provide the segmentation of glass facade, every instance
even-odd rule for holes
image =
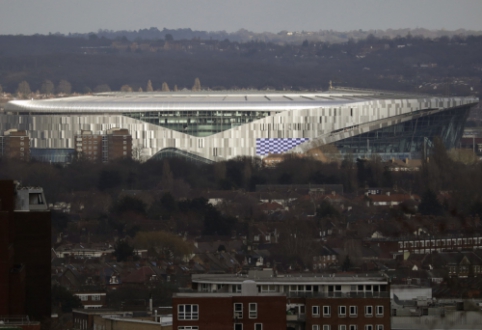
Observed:
[[[447,149],[456,147],[463,133],[464,125],[471,107],[463,107],[442,111],[431,115],[427,115],[394,125],[375,130],[345,139],[335,142],[334,144],[342,154],[353,154],[354,157],[366,157],[372,154],[379,154],[383,159],[392,158],[421,158],[425,147],[431,147],[433,138],[437,136],[441,137]]]
[[[71,162],[75,155],[75,149],[52,149],[34,148],[30,148],[30,158],[38,161],[52,163],[67,163]]]
[[[197,137],[203,137],[211,135],[239,126],[276,114],[278,112],[262,111],[191,111],[187,110],[185,111],[165,111],[143,112],[137,112],[123,113],[124,116],[140,120]]]
[[[180,157],[192,162],[200,164],[210,164],[215,162],[213,161],[205,158],[176,148],[164,148],[151,157],[151,159],[157,159],[157,160],[161,159],[177,157]]]

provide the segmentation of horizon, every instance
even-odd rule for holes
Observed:
[[[305,0],[300,3],[292,3],[286,0],[247,0],[242,3],[232,3],[219,0],[211,0],[202,2],[191,0],[180,0],[175,2],[148,0],[144,0],[134,6],[130,0],[113,0],[73,2],[58,0],[45,0],[41,2],[30,0],[3,3],[0,15],[0,30],[2,35],[16,35],[90,33],[101,30],[126,31],[135,31],[147,26],[151,27],[177,29],[189,27],[196,31],[203,31],[232,33],[244,29],[257,33],[277,33],[281,31],[321,31],[331,30],[343,32],[361,30],[418,29],[455,31],[461,29],[472,31],[482,31],[482,22],[478,15],[482,10],[482,2],[477,0],[464,0],[456,2],[449,0],[427,0],[422,2],[414,0],[387,2],[376,0],[366,0],[362,2],[355,0],[347,0],[340,2],[317,2]]]

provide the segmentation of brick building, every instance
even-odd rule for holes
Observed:
[[[22,315],[26,314],[32,319],[41,321],[50,317],[50,253],[51,231],[51,217],[41,188],[19,188],[17,184],[10,180],[1,180],[0,185],[0,315]]]
[[[128,158],[132,157],[132,137],[127,129],[113,128],[115,129],[108,130],[106,135],[107,143],[107,148],[103,150],[104,156],[105,161],[111,161],[115,159],[124,158]]]
[[[241,284],[242,288],[241,293],[178,293],[173,296],[173,329],[188,330],[210,329],[211,330],[231,329],[238,330],[265,330],[286,329],[286,296],[282,294],[271,293],[258,293],[255,282],[251,281],[247,281]]]
[[[132,137],[127,129],[114,128],[107,131],[107,134],[95,134],[89,130],[82,130],[79,134],[75,136],[75,146],[77,154],[81,155],[90,161],[95,162],[106,162],[121,158],[128,158],[132,157]]]
[[[0,136],[0,151],[2,157],[19,159],[25,161],[29,160],[30,152],[30,140],[25,130],[10,129],[4,132],[4,136]]]
[[[232,317],[231,312],[235,313],[236,298],[243,297],[244,287],[247,281],[255,287],[241,308],[245,311],[249,311],[249,298],[253,304],[260,297],[272,295],[280,300],[284,299],[285,312],[272,319],[263,321],[263,326],[259,329],[268,329],[269,322],[281,319],[285,320],[287,329],[298,330],[306,329],[315,330],[390,330],[390,295],[389,284],[386,278],[378,276],[327,275],[313,274],[279,275],[269,270],[251,272],[246,276],[223,274],[204,274],[192,275],[192,288],[202,296],[190,295],[178,295],[173,300],[173,305],[186,305],[180,309],[179,307],[174,308],[174,313],[185,312],[188,307],[190,312],[198,315],[198,324],[192,321],[181,323],[175,313],[173,320],[174,329],[211,329],[201,318],[201,310],[202,304],[208,305],[208,298],[211,305],[220,306],[215,308],[218,319],[222,317]],[[235,320],[231,320],[231,326],[227,327],[227,318],[223,323],[222,329],[234,328]],[[249,323],[238,329],[256,329],[254,324]],[[183,326],[195,326],[198,328],[179,328]],[[278,329],[283,328],[279,323],[274,327]],[[222,300],[232,296],[232,300]]]

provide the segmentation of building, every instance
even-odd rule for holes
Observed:
[[[430,147],[435,136],[440,136],[448,149],[458,145],[470,108],[478,102],[477,97],[443,97],[360,90],[339,90],[324,92],[295,93],[269,92],[200,92],[104,93],[95,95],[44,100],[12,100],[5,105],[5,114],[0,114],[0,129],[6,130],[12,127],[27,131],[31,140],[31,149],[49,158],[76,148],[75,135],[82,130],[105,133],[113,128],[127,129],[132,136],[132,146],[143,158],[181,156],[195,161],[208,162],[225,160],[241,156],[253,156],[266,157],[273,154],[292,153],[302,154],[328,144],[333,144],[342,155],[350,154],[356,157],[366,157],[375,153],[386,159],[421,158],[422,154]]]
[[[0,185],[0,315],[28,315],[32,320],[42,321],[51,316],[50,291],[51,280],[50,269],[51,218],[42,188],[19,187],[13,180],[1,180]]]
[[[75,136],[76,150],[78,156],[81,156],[93,162],[106,162],[121,158],[128,158],[132,157],[132,137],[127,129],[113,128],[107,131],[106,134],[95,134],[90,130],[82,130],[79,134]]]
[[[110,309],[73,309],[72,316],[74,329],[89,329],[112,330],[148,330],[152,329],[163,330],[173,330],[173,325],[172,314],[166,314],[166,309],[164,308],[156,308],[151,311],[118,311]],[[170,313],[170,308],[167,309]]]
[[[258,293],[255,284],[252,280],[250,284],[246,282],[242,284],[244,289],[242,293],[178,293],[173,295],[173,329],[191,330],[208,329],[217,330],[225,329],[244,330],[248,329],[261,330],[265,330],[286,329],[286,297],[281,294]]]
[[[173,309],[175,303],[183,305],[198,305],[199,321],[201,320],[201,308],[203,299],[213,299],[229,299],[219,304],[224,306],[222,314],[236,315],[236,303],[235,298],[248,296],[244,302],[249,305],[242,307],[242,311],[250,311],[249,304],[266,295],[280,295],[284,297],[286,306],[285,310],[286,328],[298,330],[304,329],[327,330],[390,330],[390,287],[386,278],[378,276],[354,276],[308,274],[278,275],[270,270],[250,271],[248,275],[224,274],[192,274],[192,285],[194,292],[203,293],[198,299],[194,296],[181,296],[183,300],[173,300]],[[174,314],[173,325],[186,326],[201,326],[194,323],[175,323],[178,317]],[[236,319],[229,319],[231,328],[236,327]],[[261,329],[268,329],[268,321],[264,321]],[[243,329],[253,329],[251,324]],[[246,289],[246,284],[255,288]],[[277,328],[283,328],[279,324]],[[178,307],[177,313],[181,312]]]
[[[26,131],[22,130],[20,131],[16,129],[10,129],[4,132],[4,136],[0,136],[0,156],[7,158],[12,158],[27,161],[25,160],[29,160],[30,152],[30,140],[28,136]]]

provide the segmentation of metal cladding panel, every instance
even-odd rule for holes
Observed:
[[[221,160],[241,156],[266,155],[266,151],[271,152],[303,152],[311,148],[379,128],[381,123],[385,125],[392,125],[402,118],[411,118],[418,115],[421,110],[443,111],[455,106],[469,105],[479,101],[475,98],[406,98],[333,101],[328,102],[321,100],[316,103],[308,99],[298,100],[296,107],[288,100],[282,103],[280,94],[271,97],[279,102],[273,105],[270,100],[260,101],[258,97],[250,106],[269,111],[276,109],[282,104],[284,110],[273,115],[205,137],[197,137],[115,113],[89,113],[69,112],[61,114],[35,114],[39,109],[28,114],[18,113],[0,115],[0,132],[15,128],[27,130],[32,142],[32,148],[72,148],[74,136],[82,130],[91,130],[97,133],[116,127],[128,129],[133,138],[133,147],[142,150],[142,154],[147,157],[152,156],[162,149],[174,147],[211,160]],[[219,108],[223,103],[217,98],[213,106]],[[260,140],[268,143],[261,153]],[[29,103],[30,110],[34,109],[37,103]],[[126,99],[120,97],[117,104],[125,106],[121,101]],[[237,102],[243,102],[238,99],[228,104],[232,106]],[[182,103],[186,106],[192,106],[192,103]],[[192,98],[199,101],[204,98]],[[13,107],[20,107],[16,102]]]

